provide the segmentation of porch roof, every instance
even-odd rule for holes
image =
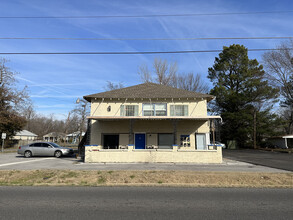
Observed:
[[[177,119],[184,120],[202,120],[219,119],[223,119],[219,116],[199,116],[195,117],[187,116],[90,116],[86,117],[89,119],[100,120],[128,120],[132,119],[145,120],[179,120]]]

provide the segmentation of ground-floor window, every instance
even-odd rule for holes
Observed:
[[[190,135],[181,135],[180,138],[180,146],[183,147],[190,147]]]
[[[104,134],[102,135],[103,137],[103,148],[106,149],[118,149],[119,143],[119,134]]]
[[[159,149],[172,149],[173,144],[174,140],[174,138],[173,134],[158,134],[158,145]]]

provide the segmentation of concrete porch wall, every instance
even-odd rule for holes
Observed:
[[[203,151],[193,150],[178,150],[178,146],[174,146],[173,149],[168,150],[158,149],[151,149],[137,150],[133,149],[133,146],[128,146],[128,149],[107,150],[101,149],[101,146],[86,146],[85,151],[85,162],[88,163],[214,163],[212,164],[222,163],[222,148],[218,146],[216,150],[207,150]]]

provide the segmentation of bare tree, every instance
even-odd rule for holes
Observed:
[[[107,81],[107,85],[104,87],[105,91],[107,91],[119,89],[124,87],[123,83],[120,82],[118,83],[117,84],[109,81]]]
[[[152,75],[148,68],[149,67],[145,64],[143,64],[140,66],[139,67],[138,73],[142,82],[152,82],[153,80]]]
[[[142,82],[151,82],[174,87],[191,91],[204,93],[208,93],[209,89],[208,85],[202,80],[199,74],[190,73],[186,74],[182,73],[178,73],[178,67],[177,62],[170,63],[169,64],[167,60],[163,60],[159,58],[155,58],[153,65],[153,72],[150,71],[147,65],[144,64],[139,67],[138,73],[140,76]]]
[[[287,86],[291,76],[292,76],[293,72],[293,52],[292,54],[293,40],[286,42],[283,43],[277,48],[278,50],[267,52],[263,55],[263,59],[265,68],[267,72],[267,77],[270,81],[275,87],[279,87],[284,93],[285,96],[288,92],[290,93]]]
[[[183,89],[196,92],[204,93],[208,93],[209,91],[209,86],[205,83],[202,80],[200,75],[198,74],[188,73],[190,74],[182,74],[177,76],[177,87]]]
[[[264,65],[267,72],[267,77],[272,86],[279,88],[281,92],[281,100],[280,104],[283,109],[281,112],[283,113],[282,116],[288,121],[287,133],[293,133],[293,93],[292,89],[293,75],[293,54],[292,50],[293,44],[293,40],[282,43],[277,49],[277,50],[265,53],[263,56]]]
[[[167,60],[163,60],[158,58],[155,58],[153,65],[154,71],[156,76],[155,79],[158,84],[174,86],[174,84],[176,81],[176,75],[178,70],[177,63],[175,62],[168,64]]]
[[[32,104],[29,105],[27,105],[24,109],[23,107],[22,114],[24,118],[25,116],[25,118],[27,122],[27,123],[24,129],[29,130],[27,131],[31,131],[31,123],[32,121],[37,115]]]

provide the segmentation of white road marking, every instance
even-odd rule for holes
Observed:
[[[0,167],[5,166],[13,165],[18,164],[26,163],[39,161],[51,159],[57,159],[53,157],[51,158],[46,158],[33,160],[18,162],[4,164],[0,164]]]

